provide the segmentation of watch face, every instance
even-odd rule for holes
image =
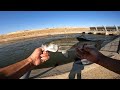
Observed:
[[[82,64],[87,65],[92,64],[92,62],[87,60],[88,59],[83,59],[81,60]]]

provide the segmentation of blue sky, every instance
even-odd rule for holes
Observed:
[[[0,34],[4,34],[17,31],[24,30],[38,29],[45,28],[62,27],[70,27],[68,26],[75,27],[84,27],[95,26],[99,26],[103,25],[108,26],[119,25],[120,27],[120,11],[0,11]]]

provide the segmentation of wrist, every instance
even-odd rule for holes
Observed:
[[[29,58],[28,56],[27,61],[29,64],[34,65],[33,62],[32,58],[30,56]]]
[[[95,63],[99,64],[101,60],[102,60],[106,57],[102,54],[99,54],[97,61]]]

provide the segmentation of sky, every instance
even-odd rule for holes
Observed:
[[[66,27],[82,27],[99,26],[103,26],[101,25],[108,26],[114,26],[112,25],[120,26],[120,11],[0,11],[0,34],[6,34],[12,32],[27,30],[40,29],[49,28]]]

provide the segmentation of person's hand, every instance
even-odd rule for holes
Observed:
[[[92,62],[93,62],[97,63],[99,60],[103,55],[103,54],[99,52],[96,48],[85,45],[84,47],[80,47],[76,48],[76,52],[77,56],[81,59],[86,59]]]
[[[45,51],[40,48],[36,48],[38,49],[35,49],[33,53],[28,57],[28,60],[34,64],[36,66],[48,60],[49,58],[49,53]]]

